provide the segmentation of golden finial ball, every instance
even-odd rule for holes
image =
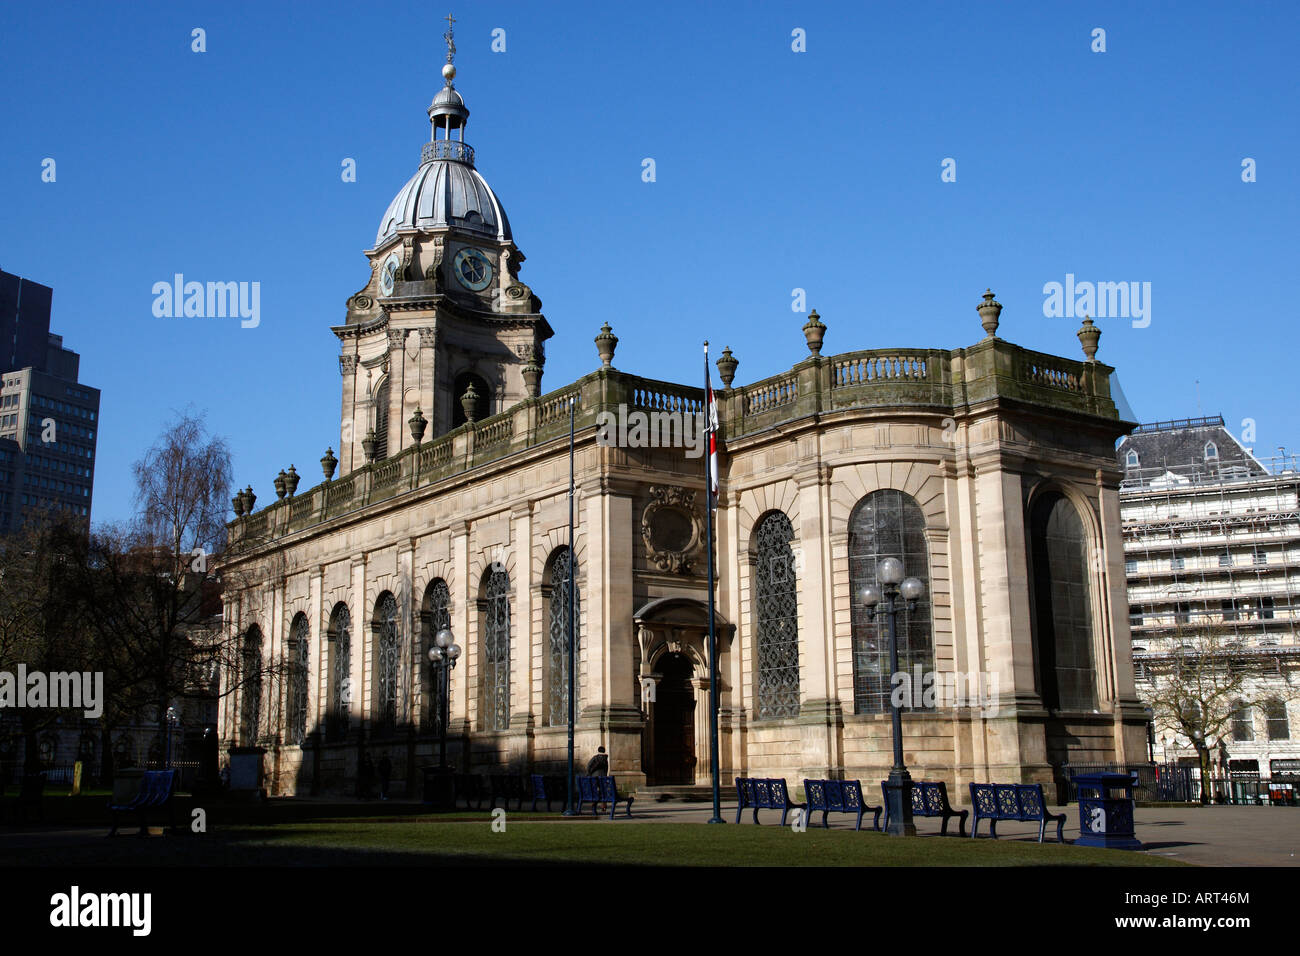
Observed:
[[[445,80],[451,81],[456,76],[456,69],[453,63],[447,63],[442,68],[442,74]]]

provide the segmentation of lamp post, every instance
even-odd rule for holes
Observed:
[[[436,782],[433,793],[426,793],[426,801],[434,804],[436,809],[445,810],[454,808],[455,795],[446,754],[449,717],[449,691],[450,673],[455,667],[462,650],[454,641],[454,635],[449,627],[442,627],[436,634],[433,646],[429,650],[428,655],[431,665],[437,670],[434,676],[439,688],[439,762],[434,775]]]
[[[169,706],[166,713],[166,724],[167,728],[166,739],[165,769],[171,769],[171,760],[172,738],[173,727],[178,723],[178,716],[174,706]]]
[[[924,594],[924,584],[915,577],[904,578],[904,567],[899,559],[890,557],[880,561],[877,567],[877,578],[882,587],[868,585],[859,592],[859,598],[866,608],[869,621],[874,621],[878,608],[883,610],[888,622],[891,676],[899,673],[896,619],[899,609],[897,599],[901,596],[910,611],[915,611],[918,599]],[[894,762],[885,786],[888,821],[886,832],[891,835],[914,836],[916,832],[912,815],[911,792],[912,781],[904,762],[900,706],[895,695],[891,694],[891,715]]]
[[[445,773],[448,769],[446,757],[447,729],[449,718],[449,683],[450,673],[455,667],[462,650],[454,641],[454,635],[449,627],[444,627],[437,632],[434,645],[429,649],[429,659],[438,672],[437,678],[440,682],[439,705],[439,723],[440,727],[439,752],[439,771]]]

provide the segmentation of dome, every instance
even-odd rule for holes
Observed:
[[[508,219],[492,189],[472,165],[463,159],[444,158],[435,155],[452,152],[464,153],[469,149],[460,143],[444,141],[425,145],[438,147],[449,146],[454,149],[425,150],[434,157],[428,158],[391,202],[381,221],[375,245],[379,245],[402,229],[430,230],[440,228],[453,228],[482,237],[505,241],[513,240]]]

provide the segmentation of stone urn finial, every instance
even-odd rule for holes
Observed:
[[[1098,349],[1098,342],[1101,335],[1101,330],[1097,328],[1091,318],[1086,315],[1083,323],[1077,334],[1087,361],[1094,364],[1096,353]]]
[[[532,399],[540,396],[540,384],[543,373],[543,367],[531,361],[522,368],[521,373],[525,383],[527,396]]]
[[[256,496],[249,484],[242,493],[245,507],[245,512],[250,515],[254,512],[256,500]]]
[[[810,312],[808,321],[804,324],[803,329],[810,353],[814,355],[820,355],[821,350],[827,326],[820,321],[820,317],[815,309]]]
[[[605,322],[602,326],[600,332],[594,339],[603,368],[612,368],[611,364],[619,339],[613,333],[609,323]]]
[[[286,473],[286,489],[289,497],[293,497],[300,482],[300,477],[297,473],[293,464],[291,464]]]
[[[460,399],[467,423],[473,423],[477,417],[477,404],[479,396],[471,381],[466,391]]]
[[[995,334],[999,324],[999,319],[1002,309],[1002,305],[996,301],[990,289],[986,289],[986,293],[982,297],[982,301],[976,308],[980,316],[982,326],[986,332],[988,338],[996,338]]]
[[[273,481],[273,485],[278,499],[282,500],[287,493],[286,482],[286,473],[282,468]]]
[[[237,517],[242,517],[245,513],[245,508],[243,495],[243,491],[237,491],[235,495],[231,498],[232,503],[232,507]]]
[[[376,432],[372,426],[367,432],[362,441],[364,455],[368,463],[372,463],[375,459],[376,448],[378,443]]]
[[[722,352],[716,363],[723,386],[727,389],[731,388],[739,362],[734,356],[728,346]]]
[[[338,461],[333,452],[332,447],[328,447],[326,453],[320,460],[321,465],[324,477],[327,482],[331,480],[335,471]]]
[[[427,427],[427,421],[423,415],[421,409],[418,405],[416,410],[408,421],[408,424],[412,438],[417,445],[421,443]]]

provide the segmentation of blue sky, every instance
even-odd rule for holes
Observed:
[[[472,113],[466,137],[503,204],[552,328],[543,390],[559,387],[598,365],[592,338],[607,320],[621,339],[615,364],[626,371],[694,384],[703,337],[736,352],[739,384],[783,371],[806,354],[791,291],[801,287],[829,327],[825,353],[889,346],[960,347],[983,337],[975,307],[987,285],[1004,305],[1000,336],[1031,348],[1079,358],[1078,318],[1043,316],[1045,282],[1150,282],[1150,325],[1103,317],[1099,359],[1117,367],[1127,398],[1142,421],[1222,412],[1235,434],[1252,418],[1258,454],[1300,442],[1293,412],[1298,237],[1297,4],[863,3],[458,3],[448,7],[456,15],[458,85]],[[329,330],[369,274],[364,257],[387,204],[416,168],[444,55],[445,9],[420,3],[5,4],[0,12],[4,122],[0,126],[0,268],[54,287],[53,330],[82,355],[82,380],[103,390],[93,520],[125,519],[133,508],[130,468],[177,408],[207,409],[210,428],[231,440],[238,480],[269,501],[274,473],[291,463],[314,485],[323,449],[338,442],[339,344]],[[261,282],[261,325],[245,330],[236,319],[155,318],[151,286],[179,272],[196,280]],[[206,30],[206,53],[191,52],[193,28]],[[957,182],[941,182],[943,159],[955,159]],[[345,157],[356,159],[357,182],[341,180]],[[41,182],[44,158],[56,160],[56,182]],[[1242,182],[1244,158],[1256,160],[1257,182]],[[506,52],[491,52],[493,29],[505,29]],[[1105,29],[1106,52],[1092,52],[1094,28]],[[791,50],[794,29],[806,31],[806,53]],[[644,158],[655,159],[656,182],[642,182]]]

